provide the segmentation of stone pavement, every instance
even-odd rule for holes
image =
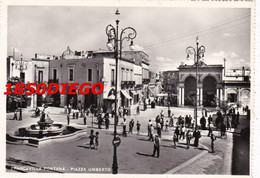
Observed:
[[[119,156],[123,161],[119,160],[120,166],[120,173],[160,173],[183,174],[231,174],[232,148],[232,134],[228,133],[228,139],[218,139],[216,142],[216,154],[208,153],[208,148],[210,148],[210,138],[206,136],[208,131],[202,131],[202,137],[200,140],[201,145],[199,149],[193,148],[187,151],[184,141],[181,141],[177,149],[172,148],[172,132],[175,128],[171,128],[168,132],[162,131],[164,145],[161,146],[162,157],[157,162],[156,158],[150,157],[152,150],[152,143],[147,141],[146,142],[147,125],[149,118],[153,121],[163,108],[166,117],[167,115],[167,107],[157,107],[153,109],[148,108],[147,111],[142,111],[139,116],[134,115],[127,117],[127,121],[134,119],[136,124],[137,119],[141,124],[141,135],[137,136],[134,126],[134,134],[122,139],[122,144],[119,148]],[[60,163],[61,151],[55,151],[64,148],[71,150],[76,149],[73,153],[65,151],[62,157],[66,158],[64,162],[69,166],[70,159],[74,159],[78,162],[77,166],[84,165],[88,165],[83,158],[89,158],[89,159],[93,165],[100,167],[100,162],[95,163],[96,157],[92,159],[93,154],[89,152],[94,150],[83,149],[79,146],[88,141],[87,137],[65,143],[57,143],[47,146],[41,150],[22,145],[19,145],[20,148],[14,145],[7,145],[7,157],[11,158],[17,156],[22,160],[27,159],[30,152],[34,152],[34,159],[43,161],[41,166],[45,164],[50,165],[54,164],[56,160],[58,161],[56,164]],[[111,168],[112,160],[112,143],[111,145],[113,127],[111,124],[109,131],[102,129],[100,137],[107,148],[96,150],[95,156],[99,155],[104,167]],[[40,118],[30,118],[31,109],[23,109],[24,121],[8,120],[13,117],[13,113],[7,113],[7,132],[13,132],[20,127],[27,126],[31,124],[35,124]],[[56,122],[66,123],[66,116],[63,108],[53,108],[49,107],[50,117]],[[189,108],[171,108],[176,117],[180,115],[193,114],[193,109]],[[71,119],[71,124],[81,125],[83,127],[91,127],[92,123],[92,119],[90,116],[87,120],[87,126],[83,125],[83,118],[76,120]],[[37,155],[37,153],[45,154],[50,152],[50,158],[55,160],[50,163],[46,159],[41,156]],[[129,153],[129,148],[133,148],[129,157],[125,153],[126,149]],[[122,127],[118,125],[118,133],[122,133]],[[109,155],[107,162],[101,155]],[[159,169],[155,169],[156,165],[155,162],[159,163]],[[18,149],[22,149],[22,153],[17,153]],[[112,125],[114,120],[110,118]],[[123,120],[121,117],[119,123]],[[164,120],[168,120],[167,116]],[[93,127],[97,127],[95,123]],[[123,142],[123,140],[127,140],[127,142]],[[140,164],[143,166],[138,166]]]

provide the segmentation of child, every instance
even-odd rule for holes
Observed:
[[[94,142],[95,137],[94,132],[94,130],[91,130],[89,138],[90,140],[89,145],[90,143],[90,148],[93,149],[95,147]]]
[[[137,135],[139,135],[140,129],[141,124],[140,124],[138,120],[136,125],[137,127]]]
[[[174,149],[175,147],[176,149],[176,142],[178,142],[178,136],[175,131],[173,134]]]
[[[214,148],[214,144],[216,143],[214,143],[216,139],[216,137],[212,132],[211,135],[211,145],[212,153],[215,153]]]
[[[99,132],[96,132],[95,139],[95,148],[98,149],[99,141],[98,142],[99,138]]]
[[[168,131],[168,128],[169,124],[167,119],[165,126],[165,128],[166,126],[165,131]]]

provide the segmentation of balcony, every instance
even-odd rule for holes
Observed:
[[[57,79],[49,79],[49,82],[47,83],[54,83],[59,84],[59,80]]]
[[[145,84],[149,84],[150,83],[150,79],[143,79],[143,82],[141,83]]]
[[[135,86],[135,81],[121,81],[121,88],[124,89],[131,88]]]

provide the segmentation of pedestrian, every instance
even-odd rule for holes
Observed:
[[[198,147],[199,143],[199,140],[201,136],[200,132],[197,128],[196,126],[194,133],[193,131],[193,137],[195,138],[194,142],[194,146],[197,147]]]
[[[126,118],[124,118],[122,123],[121,124],[123,128],[123,132],[122,135],[126,137],[127,136],[126,129],[127,121],[126,123]]]
[[[213,121],[213,119],[211,115],[209,115],[208,120],[208,124],[211,124]]]
[[[187,114],[185,117],[185,126],[188,127],[189,125],[189,118]]]
[[[168,131],[168,125],[169,127],[168,119],[165,124],[165,131]]]
[[[68,112],[67,117],[67,125],[71,124],[70,123],[70,114]]]
[[[223,135],[224,137],[226,133],[226,126],[223,121],[220,125],[221,137],[221,139]]]
[[[106,112],[105,117],[105,121],[106,129],[109,129],[109,122],[110,124],[109,116],[108,112]]]
[[[148,141],[154,141],[154,127],[152,123],[150,126],[150,135]]]
[[[138,120],[136,125],[137,127],[137,134],[138,136],[140,132],[140,128],[141,124],[139,122]]]
[[[179,139],[179,134],[180,134],[179,130],[179,126],[177,126],[174,132],[175,134],[176,132],[177,138],[177,143]]]
[[[164,117],[164,111],[162,109],[160,113],[160,118]]]
[[[161,127],[161,130],[163,130],[164,124],[164,116],[162,114],[160,123]]]
[[[186,134],[186,139],[187,149],[189,149],[191,137],[192,137],[190,130],[188,130]]]
[[[79,115],[79,110],[77,108],[76,113],[76,119],[78,119]]]
[[[75,119],[75,111],[73,111],[73,119]]]
[[[186,128],[184,124],[181,128],[181,134],[183,141],[185,138]]]
[[[170,105],[168,107],[168,117],[172,116],[171,115],[171,112]]]
[[[191,124],[193,129],[195,126],[195,119],[193,117],[191,122],[193,123]]]
[[[227,129],[230,129],[230,131],[232,127],[231,120],[231,119],[229,115],[225,116],[227,117]]]
[[[161,137],[161,124],[159,123],[158,122],[156,126],[157,128],[157,133],[160,139]]]
[[[132,133],[133,128],[134,126],[134,120],[132,118],[131,121],[129,123],[129,133],[133,134]]]
[[[156,124],[160,122],[160,115],[157,115],[155,120]]]
[[[68,115],[69,113],[70,115],[71,111],[72,108],[70,104],[68,106]]]
[[[212,132],[211,134],[211,145],[212,153],[215,153],[214,147],[215,143],[216,137]]]
[[[84,113],[84,115],[83,119],[84,125],[86,125],[87,115],[87,113]]]
[[[99,132],[96,132],[95,137],[95,148],[98,149],[99,141]]]
[[[16,111],[15,109],[14,114],[13,120],[18,120],[17,113],[17,109]]]
[[[101,129],[102,129],[101,124],[102,126],[103,119],[101,115],[101,113],[99,113],[97,117],[98,119],[98,128]]]
[[[156,152],[157,154],[157,158],[159,158],[160,152],[160,139],[158,135],[159,134],[155,134],[154,143],[154,147],[152,156],[155,156]]]
[[[176,148],[176,144],[178,141],[178,134],[177,136],[176,132],[177,131],[173,132],[173,138],[174,148]]]
[[[208,137],[210,137],[213,131],[212,126],[211,128],[211,124],[209,124],[208,133]]]
[[[94,141],[95,137],[94,132],[94,130],[91,130],[89,138],[90,140],[89,145],[90,143],[90,148],[93,149],[95,148]]]
[[[174,114],[171,114],[169,126],[172,127],[174,126]]]
[[[137,115],[140,115],[140,108],[141,107],[137,106],[137,110],[136,111]]]
[[[207,129],[206,128],[206,120],[204,116],[205,115],[203,115],[200,120],[201,128],[203,130]]]
[[[151,132],[150,127],[152,124],[151,120],[150,119],[147,125],[148,133],[148,137],[150,137]]]

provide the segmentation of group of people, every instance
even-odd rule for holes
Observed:
[[[89,143],[91,149],[98,149],[99,141],[99,132],[96,132],[94,135],[94,130],[92,130],[90,131],[89,140],[90,140]]]
[[[127,135],[127,133],[126,129],[127,123],[126,118],[124,118],[122,123],[121,124],[123,129],[122,136],[126,137]],[[128,132],[129,134],[133,134],[134,122],[134,121],[132,118],[129,123],[129,132]],[[137,135],[139,135],[140,131],[141,124],[140,124],[138,120],[136,124]]]

